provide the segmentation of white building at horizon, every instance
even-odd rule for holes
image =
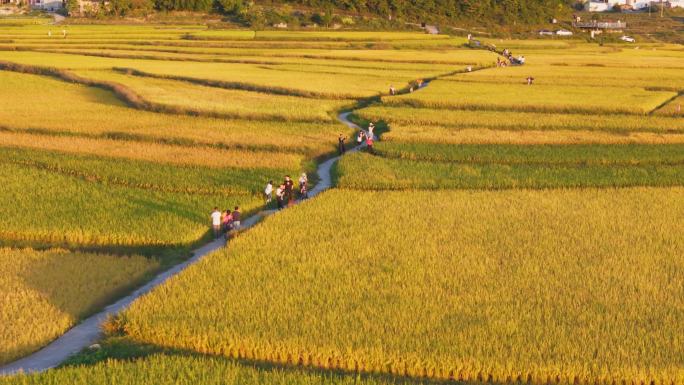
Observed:
[[[646,9],[650,4],[657,5],[662,4],[666,7],[676,8],[677,7],[684,7],[684,0],[610,0],[589,0],[585,2],[585,10],[592,12],[603,12],[613,10],[615,6],[625,6],[630,7],[635,10]]]

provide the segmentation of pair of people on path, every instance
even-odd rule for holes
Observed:
[[[374,137],[374,131],[375,127],[372,121],[369,125],[367,130],[360,129],[357,135],[357,145],[360,145],[366,141],[370,138],[373,139]]]
[[[212,228],[215,238],[219,238],[223,232],[227,235],[230,231],[239,231],[241,224],[241,214],[239,206],[235,206],[232,212],[229,208],[224,212],[219,211],[218,207],[215,207],[211,214]]]
[[[371,122],[368,127],[368,131],[361,129],[357,137],[357,144],[360,145],[363,143],[364,139],[367,147],[367,150],[372,153],[373,151],[374,137],[375,137],[374,133],[375,125]]]

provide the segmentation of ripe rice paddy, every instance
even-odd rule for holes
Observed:
[[[254,365],[243,364],[227,359],[218,357],[178,356],[157,354],[150,357],[133,362],[126,360],[110,360],[86,367],[67,367],[59,370],[36,374],[24,374],[8,378],[0,377],[0,385],[37,385],[63,383],[78,385],[138,384],[177,385],[201,384],[206,385],[261,385],[265,384],[278,385],[316,385],[320,384],[343,385],[392,385],[397,383],[395,380],[328,373],[318,373],[305,370],[291,370],[279,368],[267,368]]]
[[[30,249],[20,249],[0,248],[0,294],[2,305],[0,309],[0,322],[3,326],[0,330],[0,364],[16,359],[33,351],[62,334],[82,318],[108,303],[119,294],[144,279],[148,275],[160,267],[157,261],[137,256],[122,257],[94,254],[75,253],[62,250],[37,251]]]
[[[575,86],[541,85],[527,86],[523,77],[518,84],[480,82],[482,83],[454,82],[444,80],[431,82],[428,91],[403,95],[393,98],[385,98],[384,102],[390,105],[402,105],[416,107],[477,110],[490,110],[574,113],[624,113],[645,114],[657,108],[677,94],[669,91],[648,91],[640,88],[607,86],[597,87],[579,85]]]
[[[513,160],[511,163],[467,161],[458,161],[454,162],[395,159],[370,156],[366,154],[353,154],[342,160],[336,170],[339,187],[363,190],[462,189],[494,189],[527,188],[533,189],[571,187],[618,187],[641,186],[680,186],[684,184],[684,164],[637,163],[633,164],[618,162],[614,165],[609,159],[596,163],[590,161],[577,163],[573,162],[555,164],[553,159],[529,162]],[[485,152],[495,151],[495,149],[484,149]]]
[[[376,106],[355,111],[360,118],[371,121],[386,121],[392,128],[383,139],[388,140],[405,132],[416,131],[420,129],[428,131],[439,126],[453,130],[475,128],[501,130],[543,130],[547,131],[558,130],[586,130],[612,132],[623,134],[629,132],[646,132],[669,133],[684,132],[684,120],[652,115],[613,114],[609,115],[599,114],[572,114],[482,110],[477,112],[466,110],[417,108]],[[439,138],[441,134],[434,137]]]
[[[646,384],[682,385],[682,257],[684,123],[672,110],[681,92],[682,49],[665,45],[638,50],[573,41],[495,42],[527,57],[529,66],[494,69],[495,53],[463,48],[464,39],[411,33],[250,31],[209,30],[190,26],[70,26],[68,39],[47,37],[48,26],[0,27],[11,41],[0,44],[2,61],[60,69],[61,79],[0,70],[0,95],[6,96],[0,114],[0,208],[0,244],[12,246],[11,255],[42,253],[17,248],[69,246],[75,255],[87,255],[94,271],[112,269],[86,252],[95,249],[114,264],[141,257],[115,257],[110,254],[153,256],[148,265],[131,263],[119,282],[129,288],[148,272],[207,238],[209,210],[240,205],[247,214],[264,208],[261,193],[265,181],[312,170],[314,162],[334,152],[337,134],[354,135],[333,119],[344,106],[371,104],[355,112],[360,121],[379,121],[376,154],[348,154],[336,167],[338,189],[272,217],[136,302],[118,321],[128,341],[185,351],[187,357],[160,355],[131,362],[108,361],[92,366],[61,369],[41,375],[0,379],[0,383],[100,382],[208,383],[388,383],[432,379],[472,382],[589,385]],[[389,84],[401,90],[411,81],[440,76],[418,91],[390,98]],[[323,372],[254,368],[250,363],[316,367]],[[393,377],[363,377],[332,374],[332,369]],[[29,340],[33,350],[60,333],[58,329],[49,337]],[[61,279],[72,270],[55,264],[51,272]],[[101,88],[63,81],[70,74],[80,75],[79,83],[99,84]],[[39,319],[49,319],[52,313],[46,307],[36,310]],[[533,86],[521,84],[528,75],[536,78]]]
[[[214,254],[133,305],[123,316],[127,333],[138,341],[162,346],[249,359],[421,377],[475,381],[585,384],[657,380],[679,384],[682,328],[682,273],[684,194],[681,188],[634,188],[533,191],[517,190],[494,192],[330,192],[298,208],[272,218],[233,243],[229,249]],[[308,221],[316,215],[315,229]],[[342,248],[334,240],[345,240]]]

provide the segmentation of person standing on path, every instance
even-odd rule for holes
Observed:
[[[239,206],[235,206],[233,211],[232,214],[232,230],[236,231],[240,231],[241,221],[241,214]]]
[[[289,207],[290,206],[294,204],[294,183],[290,176],[288,174],[285,178],[284,184],[285,188],[285,195],[287,199],[287,203]]]
[[[273,186],[273,182],[271,179],[267,184],[264,191],[265,199],[266,204],[269,204],[272,200]]]
[[[225,213],[223,217],[222,222],[223,231],[224,233],[228,233],[231,229],[232,223],[232,214],[230,209],[226,209]]]
[[[219,210],[218,207],[214,207],[214,209],[212,213],[211,214],[212,226],[215,238],[219,238],[221,231],[222,218],[222,214]]]
[[[282,184],[276,189],[276,193],[277,209],[281,211],[284,207],[285,191],[285,186],[286,185]]]
[[[372,137],[370,136],[368,136],[366,141],[367,149],[369,153],[373,154],[373,144],[374,142]]]
[[[339,155],[343,155],[346,151],[345,141],[347,138],[342,135],[344,134],[340,134],[338,140],[338,145]]]
[[[374,129],[375,127],[373,123],[371,122],[368,127],[368,134],[367,136],[371,138],[374,138]]]
[[[364,140],[366,135],[364,131],[361,128],[357,136],[357,145],[361,145],[362,144]]]
[[[299,179],[299,190],[301,199],[307,199],[308,197],[308,178],[306,174],[307,173],[302,173]]]

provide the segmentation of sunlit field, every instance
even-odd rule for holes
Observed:
[[[62,334],[77,322],[80,318],[109,303],[114,298],[143,279],[145,275],[157,269],[159,265],[156,261],[137,256],[129,257],[121,257],[93,254],[74,253],[62,250],[37,251],[29,249],[0,248],[0,269],[3,273],[0,277],[0,296],[3,305],[0,309],[0,322],[3,326],[0,330],[0,363],[5,363],[29,353]]]
[[[684,49],[671,44],[594,44],[581,39],[529,40],[482,39],[482,47],[470,46],[465,38],[409,32],[229,30],[202,26],[68,25],[66,38],[58,26],[0,22],[0,208],[0,267],[7,272],[0,294],[0,362],[8,362],[33,352],[163,269],[189,257],[191,250],[212,240],[209,214],[215,205],[222,210],[240,206],[244,216],[266,217],[261,224],[233,235],[228,244],[159,286],[107,322],[101,346],[74,357],[75,365],[34,375],[0,378],[0,384],[119,383],[417,384],[426,380],[547,385],[683,385],[682,344],[684,310],[684,121],[680,112],[684,82]],[[331,167],[333,189],[266,218],[276,204],[266,204],[262,193],[267,181],[307,173],[312,184],[319,180],[317,164],[336,155],[339,134],[351,148],[358,132],[339,121],[344,111],[363,128],[376,124],[374,148],[344,155]],[[497,52],[507,48],[527,59],[525,66],[496,67]]]
[[[489,378],[496,382],[517,380],[545,383],[549,375],[564,384],[659,379],[676,383],[681,346],[674,341],[682,332],[681,287],[684,244],[680,241],[684,196],[681,188],[641,188],[490,192],[411,192],[391,193],[336,191],[271,219],[231,245],[228,250],[214,254],[142,300],[124,314],[125,330],[136,340],[157,345],[242,358],[403,375],[472,381]],[[330,239],[345,239],[346,247],[335,247]],[[354,211],[355,215],[342,216],[338,213]]]

